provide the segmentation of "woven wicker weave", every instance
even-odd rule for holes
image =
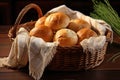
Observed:
[[[100,65],[103,61],[104,60],[104,56],[105,56],[108,43],[111,35],[111,31],[107,30],[109,31],[106,32],[107,40],[102,50],[98,52],[94,53],[96,54],[89,53],[91,52],[85,53],[84,54],[83,49],[82,47],[77,45],[72,47],[63,47],[65,48],[58,46],[57,48],[57,52],[54,57],[50,64],[47,67],[47,69],[57,71],[77,71],[83,69],[91,69],[95,67]],[[20,22],[25,13],[30,9],[33,8],[38,12],[39,17],[43,16],[42,13],[42,12],[39,6],[35,4],[32,3],[28,5],[23,8],[17,18],[14,26],[12,26],[12,27],[9,31],[8,35],[11,39],[16,37],[16,33],[19,28],[22,27],[26,28],[29,31],[34,27],[35,21],[27,22],[23,24],[20,24]]]

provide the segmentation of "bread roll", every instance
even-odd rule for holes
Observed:
[[[96,37],[97,35],[97,33],[91,29],[89,28],[84,28],[80,29],[77,33],[78,37],[79,37],[79,41],[77,42],[80,42],[85,39],[87,39],[91,37]]]
[[[57,31],[54,37],[54,41],[58,41],[59,42],[59,46],[64,47],[70,47],[75,45],[75,43],[76,45],[78,41],[78,37],[77,34],[73,31],[69,29],[61,29]]]
[[[53,33],[51,29],[48,27],[44,25],[40,25],[39,27],[35,27],[31,30],[29,34],[31,35],[29,36],[33,36],[38,37],[43,39],[44,41],[49,42],[51,41],[53,37]]]
[[[91,28],[91,25],[89,23],[82,19],[72,19],[69,24],[68,27],[70,29],[75,31],[76,32],[82,28],[86,27]]]
[[[46,17],[44,16],[40,18],[36,21],[35,26],[35,27],[39,27],[40,25],[44,25],[44,24]]]
[[[60,29],[65,28],[68,26],[70,19],[67,15],[61,12],[55,12],[57,13],[53,13],[49,15],[48,16],[45,21],[45,25],[49,27],[53,30],[55,31]]]

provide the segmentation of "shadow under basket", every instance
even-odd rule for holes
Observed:
[[[50,62],[46,68],[47,70],[60,71],[78,71],[84,69],[86,70],[94,68],[97,66],[99,66],[103,61],[105,56],[108,43],[111,40],[109,40],[111,35],[111,31],[107,30],[106,33],[107,40],[105,44],[104,45],[104,46],[100,51],[95,53],[96,54],[93,54],[89,52],[83,52],[83,48],[82,47],[77,45],[72,47],[62,47],[58,46],[57,49],[57,51],[51,62]],[[43,16],[42,13],[42,12],[39,6],[35,4],[31,3],[32,4],[29,4],[22,9],[17,18],[14,26],[12,26],[12,27],[9,31],[8,35],[11,39],[16,37],[16,32],[20,29],[18,28],[23,27],[29,31],[33,28],[36,21],[27,22],[22,24],[20,24],[20,22],[25,13],[30,9],[33,8],[38,12],[38,16],[39,18]]]

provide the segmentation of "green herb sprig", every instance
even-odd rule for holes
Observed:
[[[101,0],[103,1],[99,0],[92,0],[93,4],[93,7],[94,11],[90,13],[90,16],[97,19],[101,19],[105,21],[110,25],[111,25],[112,28],[114,32],[118,34],[120,37],[120,18],[117,12],[113,9],[108,0]]]

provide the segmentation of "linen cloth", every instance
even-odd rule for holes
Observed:
[[[28,60],[28,46],[30,37],[28,31],[23,28],[20,28],[18,32],[17,31],[17,36],[16,37],[12,43],[11,49],[9,53],[9,56],[4,58],[0,58],[0,67],[2,67],[6,66],[12,68],[18,68],[23,67],[27,64]]]

